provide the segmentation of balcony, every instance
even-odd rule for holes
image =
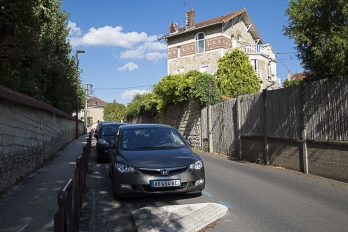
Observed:
[[[257,54],[257,53],[265,55],[269,57],[270,58],[275,59],[275,55],[272,50],[272,49],[269,44],[257,45],[250,45],[246,44],[248,45],[240,45],[240,46],[244,51],[247,54]]]

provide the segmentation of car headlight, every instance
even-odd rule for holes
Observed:
[[[117,171],[121,173],[135,173],[136,171],[134,167],[129,166],[121,164],[116,163],[115,166]]]
[[[101,138],[99,138],[98,141],[99,144],[107,144],[105,145],[109,144],[105,139]]]
[[[189,171],[198,170],[202,169],[203,167],[203,162],[201,161],[196,161],[196,162],[189,165]]]

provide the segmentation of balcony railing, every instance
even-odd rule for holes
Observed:
[[[271,58],[275,59],[275,54],[267,47],[269,46],[261,45],[242,45],[241,48],[245,50],[243,51],[247,54],[256,53],[261,53],[266,55],[270,57]]]

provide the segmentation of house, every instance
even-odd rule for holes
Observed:
[[[296,72],[295,74],[291,75],[290,71],[288,71],[288,80],[291,81],[299,79],[303,79],[307,77],[309,74],[309,73],[304,72],[298,73]]]
[[[91,118],[91,122],[92,122],[91,128],[95,128],[98,123],[98,121],[103,121],[104,111],[105,106],[108,104],[108,103],[94,96],[93,98],[87,99],[87,113],[86,117],[89,118]],[[78,114],[82,116],[81,118],[85,117],[84,116],[84,110],[83,110]]]
[[[198,23],[195,22],[195,12],[193,9],[186,12],[186,25],[180,28],[176,22],[171,23],[169,27],[169,33],[157,39],[160,40],[166,40],[168,51],[168,74],[175,74],[185,72],[192,70],[214,74],[218,68],[218,60],[227,52],[235,48],[240,48],[248,55],[261,84],[261,89],[275,89],[280,87],[280,80],[277,76],[276,67],[277,62],[271,44],[265,44],[248,14],[246,8],[244,9]]]

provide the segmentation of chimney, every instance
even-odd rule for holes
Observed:
[[[176,22],[172,22],[170,25],[170,33],[174,33],[174,32],[178,31],[178,23]]]
[[[193,9],[186,12],[186,28],[189,29],[194,27],[195,23],[195,12]]]
[[[116,99],[113,99],[113,103],[116,103]]]
[[[288,72],[287,78],[290,82],[291,78],[291,73],[289,69]]]

